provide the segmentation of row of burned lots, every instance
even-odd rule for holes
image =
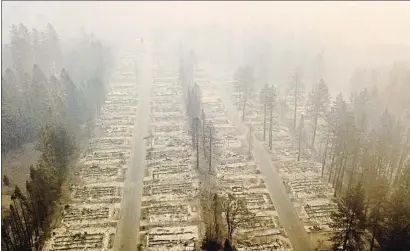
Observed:
[[[274,86],[266,86],[261,89],[254,88],[253,91],[248,93],[245,105],[243,99],[244,93],[244,87],[241,88],[241,83],[240,79],[232,79],[231,82],[234,90],[232,98],[236,103],[239,114],[244,117],[244,121],[252,125],[252,130],[256,138],[264,143],[270,155],[272,161],[278,170],[300,219],[304,222],[306,232],[329,231],[330,216],[332,212],[336,210],[336,206],[332,201],[333,193],[333,189],[326,181],[322,179],[322,164],[313,159],[314,155],[306,144],[306,126],[301,118],[297,124],[287,123],[293,119],[289,116],[294,112],[299,115],[304,112],[298,108],[290,113],[284,109],[284,102],[292,100],[291,93],[288,100],[284,99],[286,90],[278,91]],[[290,104],[290,108],[294,104]]]
[[[106,99],[100,111],[100,116],[96,124],[93,137],[90,141],[88,149],[83,154],[78,167],[75,170],[73,182],[69,187],[70,197],[71,202],[64,207],[58,227],[53,230],[51,239],[44,250],[112,250],[119,213],[127,162],[130,156],[135,116],[138,97],[137,92],[137,83],[132,59],[128,58],[122,60],[118,70],[112,77]]]
[[[216,193],[220,200],[221,220],[221,227],[226,228],[226,231],[222,231],[222,235],[226,238],[239,250],[293,250],[288,238],[286,232],[281,225],[278,215],[258,166],[254,161],[251,152],[251,147],[248,143],[248,139],[241,135],[231,122],[221,99],[218,95],[214,86],[204,79],[200,79],[198,82],[201,89],[202,101],[202,108],[204,113],[205,123],[212,123],[213,129],[213,142],[214,148],[210,147],[216,156],[217,161],[212,162],[212,171],[216,179],[216,184],[217,188]]]
[[[145,176],[143,180],[143,193],[140,218],[139,247],[143,250],[175,250],[193,250],[198,238],[198,204],[195,198],[197,191],[197,184],[191,163],[192,153],[184,111],[182,91],[176,77],[172,77],[172,72],[160,69],[154,72],[154,78],[151,101],[151,122],[147,139],[146,163]]]

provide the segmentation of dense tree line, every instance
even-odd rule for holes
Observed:
[[[269,130],[268,128],[269,136],[269,141],[268,139],[269,148],[272,149],[273,132],[274,118],[274,111],[277,107],[276,108],[277,102],[277,98],[276,89],[274,85],[265,85],[263,89],[261,89],[260,96],[260,102],[262,106],[263,112],[263,140],[265,141],[266,137],[267,123],[267,119],[269,119]]]
[[[26,181],[25,193],[17,186],[11,197],[12,202],[9,209],[3,211],[2,224],[2,249],[7,250],[30,250],[34,247],[39,251],[49,233],[51,217],[61,193],[61,185],[64,180],[71,157],[75,150],[75,138],[90,132],[91,127],[94,117],[98,114],[105,95],[105,85],[110,68],[111,59],[109,53],[95,37],[91,35],[83,34],[78,44],[75,44],[69,53],[63,53],[60,47],[60,40],[54,28],[49,24],[45,32],[39,32],[34,28],[30,33],[24,25],[12,26],[11,35],[11,43],[3,46],[9,55],[1,59],[8,67],[2,71],[2,152],[13,150],[28,142],[37,142],[36,149],[42,154],[36,165],[30,166],[30,178]],[[7,186],[10,182],[8,176],[3,176],[3,184]]]
[[[267,84],[262,88],[259,95],[259,102],[263,116],[263,140],[266,140],[266,130],[273,131],[267,125],[270,111],[275,106],[280,117],[288,126],[298,144],[298,162],[305,147],[309,148],[312,156],[322,163],[322,177],[333,185],[338,209],[333,215],[335,234],[332,239],[335,250],[362,250],[365,244],[365,232],[370,233],[371,237],[366,244],[373,251],[378,245],[381,250],[410,250],[410,214],[408,185],[410,180],[410,128],[408,128],[408,108],[404,108],[403,104],[408,103],[408,89],[406,85],[410,72],[408,67],[395,65],[387,79],[388,83],[384,87],[386,91],[382,93],[375,87],[351,93],[348,100],[340,93],[332,100],[327,84],[322,78],[314,84],[311,91],[305,94],[302,80],[298,71],[292,77],[286,92],[274,99],[273,105],[269,103],[275,95]],[[243,96],[244,90],[252,86],[243,87],[238,84],[242,81],[236,81],[234,88]],[[394,100],[388,95],[393,91],[401,101]],[[398,94],[397,86],[401,86],[402,93]],[[237,104],[240,111],[243,100]],[[387,109],[393,103],[393,112]],[[402,105],[401,109],[397,109],[398,103]],[[273,140],[269,134],[269,143]]]
[[[2,210],[2,250],[25,250],[29,251],[35,249],[40,250],[50,230],[50,216],[53,212],[55,204],[60,196],[62,183],[67,169],[70,156],[74,153],[74,141],[69,135],[65,126],[59,122],[51,121],[42,127],[37,147],[42,154],[36,165],[30,166],[30,179],[26,181],[26,196],[17,185],[11,197],[12,202],[9,209]]]
[[[18,148],[23,144],[38,139],[38,133],[40,128],[47,119],[50,109],[68,128],[69,132],[79,132],[81,125],[90,130],[91,123],[98,112],[103,101],[105,90],[105,84],[110,68],[110,54],[95,37],[85,34],[71,52],[65,58],[61,48],[59,36],[51,24],[48,24],[46,30],[41,32],[34,29],[31,32],[22,23],[18,26],[13,26],[10,32],[11,40],[10,44],[2,47],[8,51],[9,58],[1,59],[7,67],[2,69],[2,153]]]
[[[194,58],[192,50],[189,54],[181,58],[181,61],[179,75],[179,80],[185,92],[185,97],[186,109],[188,120],[188,124],[190,127],[190,132],[192,140],[192,145],[196,152],[196,167],[200,169],[200,160],[203,159],[207,162],[209,172],[211,172],[214,163],[218,161],[218,154],[219,154],[217,146],[218,141],[216,136],[216,132],[214,127],[212,121],[206,119],[202,105],[201,94],[201,90],[198,84],[193,81],[193,65],[194,63],[193,58]],[[201,148],[203,152],[203,155],[200,150]]]
[[[410,200],[409,193],[402,193],[407,190],[403,184],[408,182],[409,163],[410,131],[404,124],[386,109],[380,114],[379,97],[377,90],[370,92],[364,90],[357,94],[352,94],[349,102],[344,100],[342,95],[337,96],[329,117],[330,144],[325,149],[330,148],[330,162],[327,166],[328,170],[328,180],[334,187],[336,196],[345,196],[345,190],[349,191],[356,183],[363,183],[363,194],[355,201],[364,205],[361,213],[356,213],[357,216],[362,215],[366,223],[361,227],[371,229],[372,235],[371,245],[372,250],[377,239],[383,250],[408,250],[410,247],[408,242],[403,242],[403,238],[396,239],[396,234],[405,235],[409,240],[410,209],[404,204],[397,208],[400,202],[395,200],[397,193],[401,193],[400,199]],[[401,213],[401,221],[389,221],[389,216]],[[403,223],[408,225],[399,227]]]
[[[410,209],[406,201],[410,200],[407,184],[409,180],[410,131],[405,122],[383,107],[383,97],[375,86],[372,90],[364,89],[359,92],[352,92],[347,101],[341,93],[332,101],[326,84],[322,78],[307,96],[305,111],[299,121],[299,125],[305,127],[307,136],[304,140],[302,131],[294,132],[298,138],[308,142],[302,142],[310,148],[322,163],[322,176],[333,185],[339,209],[333,216],[336,233],[332,239],[335,244],[335,249],[348,250],[360,250],[363,246],[363,241],[365,230],[371,232],[370,249],[374,251],[377,241],[382,250],[410,250],[409,242],[410,236]],[[296,109],[292,114],[295,120]],[[293,90],[295,85],[292,83]]]

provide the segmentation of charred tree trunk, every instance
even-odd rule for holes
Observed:
[[[300,122],[299,135],[298,151],[298,156],[297,161],[300,161],[301,151],[302,134],[303,124],[303,115],[302,113]]]
[[[322,179],[324,175],[324,168],[326,164],[327,153],[328,149],[329,139],[330,138],[329,135],[330,134],[328,134],[325,147],[323,159],[322,163],[321,174]]]
[[[338,161],[337,167],[336,165],[335,171],[332,182],[332,186],[335,188],[336,188],[336,183],[340,174],[340,171],[343,164],[343,159],[344,153],[340,155],[338,155],[337,163]]]
[[[20,209],[22,213],[23,220],[24,222],[25,232],[29,245],[32,246],[32,230],[31,226],[32,226],[31,222],[29,220],[29,216],[27,210],[28,208],[25,209],[22,202],[23,199],[19,199],[19,203]],[[14,203],[17,211],[17,204],[15,200]]]
[[[266,136],[266,117],[267,113],[266,115],[267,111],[267,96],[265,92],[264,96],[265,94],[264,101],[264,114],[263,129],[263,139],[265,142]]]
[[[315,149],[315,141],[317,129],[318,117],[319,115],[318,110],[315,115],[314,122],[314,127],[312,141],[312,148]]]
[[[209,172],[211,172],[212,168],[212,130],[210,127],[209,138]]]
[[[243,105],[242,117],[242,121],[245,121],[246,109],[247,98],[247,94],[245,90],[243,99],[243,103],[242,107]]]
[[[360,150],[358,149],[357,148],[353,157],[352,166],[350,172],[349,180],[348,184],[348,188],[351,188],[352,183],[353,185],[353,180],[355,172],[357,159],[357,152]]]
[[[205,114],[203,108],[201,113],[202,119],[202,140],[203,146],[204,156],[206,156],[206,144],[205,129]]]
[[[398,181],[404,164],[407,157],[410,153],[410,134],[407,138],[407,141],[405,146],[402,152],[398,165],[396,172],[396,174],[394,180],[394,184],[397,184]]]
[[[338,195],[343,189],[343,185],[344,177],[346,170],[347,160],[347,156],[345,156],[344,163],[341,170],[341,174],[339,179],[338,180]]]
[[[198,170],[199,168],[199,129],[200,123],[198,118],[196,118],[195,123],[196,121],[195,128],[195,133],[196,137],[195,135],[196,140],[195,144],[196,148],[196,166]]]
[[[351,217],[348,222],[348,226],[346,231],[344,239],[343,246],[342,250],[345,251],[346,249],[347,244],[349,235],[350,235],[350,234],[353,220],[355,216],[354,212],[350,217]]]
[[[16,249],[12,241],[12,239],[10,233],[9,221],[9,217],[4,217],[2,220],[1,235],[2,241],[2,247],[7,251],[11,251]]]
[[[294,130],[296,130],[296,119],[297,105],[298,101],[297,103],[298,91],[298,85],[297,80],[295,77],[295,81],[294,98],[294,116],[293,120]]]
[[[24,229],[23,224],[16,208],[11,205],[10,204],[10,209],[12,217],[12,220],[14,223],[15,228],[14,231],[16,234],[16,236],[19,240],[20,248],[22,248],[22,250],[29,250],[30,248],[30,246],[26,237],[26,235],[23,229]]]
[[[334,171],[334,166],[335,154],[333,154],[331,162],[330,167],[328,178],[328,183],[330,183],[332,178],[332,175]]]
[[[273,103],[271,100],[270,105],[270,116],[269,120],[270,118],[269,131],[269,147],[271,151],[272,149],[272,140],[273,140],[272,138],[273,134],[272,136],[273,126]]]
[[[372,225],[373,225],[372,228],[372,236],[371,240],[370,247],[369,251],[373,251],[375,242],[375,238],[377,230],[377,223],[375,220]],[[376,220],[379,216],[379,208],[375,208],[374,210],[378,210],[376,212]],[[379,204],[378,206],[380,206]]]

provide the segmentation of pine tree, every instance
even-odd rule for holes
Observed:
[[[59,38],[53,26],[49,23],[48,22],[45,36],[46,40],[44,41],[48,50],[49,55],[49,59],[51,59],[51,67],[50,71],[51,75],[58,73],[61,69],[62,63],[62,53],[61,51]]]
[[[30,71],[33,64],[32,57],[31,45],[31,41],[30,34],[26,26],[21,23],[18,27],[15,25],[12,26],[12,30],[10,31],[11,39],[11,48],[14,66],[17,71],[19,75]]]
[[[334,250],[353,251],[358,250],[362,250],[363,244],[362,237],[364,233],[365,226],[364,201],[364,193],[363,186],[360,182],[353,188],[349,189],[345,196],[344,195],[337,203],[338,210],[331,214],[332,223],[330,225],[335,231],[331,239],[334,244],[333,246]]]
[[[42,45],[41,36],[37,29],[32,29],[31,36],[32,40],[33,56],[33,63],[38,65],[42,68],[46,67],[45,66],[44,61],[44,57],[42,49]]]
[[[199,145],[200,137],[201,123],[200,119],[197,116],[194,121],[194,133],[195,137],[194,146],[196,153],[196,168],[199,169],[200,165],[200,156]]]
[[[3,177],[3,183],[5,186],[9,186],[10,185],[10,181],[7,175],[4,174]]]
[[[73,133],[74,132],[78,131],[78,127],[81,122],[81,113],[80,100],[79,93],[77,87],[73,83],[68,73],[65,69],[62,69],[60,76],[61,80],[61,84],[64,92],[63,100],[66,111],[65,110],[67,124]]]
[[[382,251],[405,251],[410,249],[410,161],[406,166],[403,174],[388,203],[387,213],[386,214],[387,220],[385,224],[386,228],[382,247]]]
[[[374,251],[376,236],[378,235],[380,236],[382,222],[384,218],[385,211],[386,211],[388,195],[388,190],[389,188],[387,179],[376,175],[376,179],[372,179],[370,183],[371,187],[369,189],[369,193],[367,193],[368,201],[369,212],[367,216],[368,226],[371,231],[372,235],[370,246],[370,251]]]
[[[234,250],[231,245],[230,241],[227,239],[226,238],[224,245],[224,249],[222,250],[227,251],[232,251]]]

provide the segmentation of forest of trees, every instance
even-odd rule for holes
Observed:
[[[40,152],[40,157],[36,164],[30,166],[30,178],[26,182],[26,188],[22,189],[16,186],[11,196],[11,203],[9,208],[2,208],[2,249],[7,250],[40,250],[45,240],[50,234],[51,215],[56,211],[61,192],[61,186],[66,177],[69,165],[76,148],[76,143],[85,137],[90,136],[94,118],[98,115],[105,96],[105,89],[112,61],[109,52],[93,35],[83,34],[78,44],[74,44],[67,53],[62,50],[59,37],[52,25],[48,24],[44,32],[33,29],[30,33],[25,25],[13,26],[10,33],[11,43],[3,46],[5,53],[2,60],[6,68],[2,68],[2,154],[18,149],[25,143],[36,143],[36,150]],[[3,186],[9,186],[11,177],[3,176]]]
[[[247,107],[258,103],[263,117],[263,141],[267,138],[266,132],[272,133],[271,111],[276,110],[282,123],[286,124],[293,135],[298,149],[297,162],[310,155],[322,164],[322,178],[332,184],[338,209],[333,215],[335,234],[332,238],[335,250],[362,250],[364,244],[369,245],[370,250],[410,250],[410,195],[409,191],[410,177],[410,129],[408,125],[408,109],[394,109],[394,113],[389,110],[391,98],[380,92],[376,86],[351,93],[347,100],[340,92],[333,100],[325,79],[320,78],[310,91],[305,90],[301,73],[297,71],[291,78],[286,90],[280,95],[273,86],[265,85],[257,96],[246,91],[252,89],[253,81],[246,81],[244,75],[252,75],[242,67],[234,75],[234,89],[239,95],[236,100],[238,109],[242,111],[242,117],[244,121]],[[409,79],[409,68],[395,66],[385,84],[385,89],[388,90],[390,85],[394,88],[405,85],[404,80]],[[304,153],[306,148],[310,149],[311,155]],[[271,148],[272,137],[270,134],[268,140]],[[372,236],[366,242],[366,236]],[[408,87],[402,90],[407,93]]]
[[[70,132],[79,132],[81,127],[90,128],[104,98],[105,86],[110,67],[110,54],[94,36],[84,34],[79,43],[70,51],[66,53],[62,51],[59,38],[53,26],[49,24],[44,32],[33,29],[30,33],[24,24],[13,26],[10,32],[11,40],[10,44],[4,45],[5,54],[2,59],[3,63],[2,72],[2,152],[7,152],[21,147],[23,143],[34,142],[39,138],[39,130],[48,117],[49,109],[65,124]],[[89,133],[89,129],[84,132]]]
[[[75,144],[72,137],[70,137],[65,126],[58,122],[50,120],[48,123],[42,126],[37,148],[41,152],[41,156],[36,165],[30,165],[30,179],[26,181],[26,195],[17,185],[11,197],[12,201],[9,208],[2,210],[2,232],[1,230],[2,249],[11,251],[20,250],[30,251],[33,247],[40,251],[46,238],[50,233],[51,215],[55,211],[56,205],[61,193],[61,186],[66,174],[70,159],[75,151]],[[8,177],[4,176],[3,180]],[[5,186],[7,184],[3,181]]]
[[[340,92],[332,102],[327,85],[322,78],[307,96],[304,109],[302,103],[298,109],[304,111],[298,122],[301,129],[294,132],[301,143],[310,148],[322,164],[322,175],[334,188],[334,193],[339,210],[332,215],[334,221],[335,235],[332,239],[335,245],[335,250],[362,250],[365,230],[371,233],[370,250],[375,250],[376,242],[382,250],[410,250],[410,195],[409,190],[410,178],[410,129],[405,122],[383,107],[382,95],[375,86],[372,90],[364,89],[359,92],[352,92],[347,101]],[[288,109],[295,120],[296,109]],[[294,100],[298,99],[297,95],[292,95]],[[294,91],[294,82],[291,87]]]

